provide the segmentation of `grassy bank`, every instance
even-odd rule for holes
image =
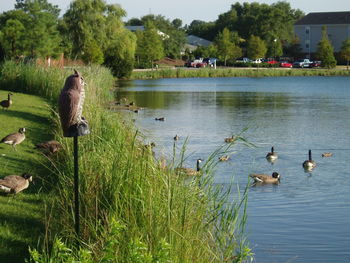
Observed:
[[[244,214],[245,195],[237,198],[231,203],[227,202],[230,191],[224,192],[213,186],[211,174],[217,160],[215,156],[209,157],[203,169],[205,176],[186,180],[172,169],[185,159],[181,154],[169,161],[165,169],[153,157],[151,152],[142,146],[141,138],[129,120],[124,120],[121,115],[107,111],[104,106],[112,99],[114,80],[108,70],[98,67],[88,67],[80,69],[87,84],[86,92],[87,96],[84,107],[84,115],[91,125],[92,134],[80,138],[81,207],[82,235],[80,241],[84,250],[79,253],[73,247],[76,239],[73,226],[73,215],[72,140],[61,137],[61,132],[57,125],[52,125],[51,130],[64,146],[64,151],[50,164],[46,173],[47,183],[51,186],[51,199],[46,201],[49,212],[46,217],[47,234],[44,253],[35,257],[37,262],[48,262],[48,257],[55,262],[71,262],[62,260],[63,257],[70,257],[72,261],[83,258],[83,262],[240,262],[250,256],[250,251],[244,240],[245,212]],[[71,74],[73,70],[46,69],[20,64],[6,63],[3,68],[0,82],[1,88],[40,95],[56,105],[57,97],[66,77]],[[69,246],[73,251],[62,250],[62,246]],[[53,123],[58,123],[57,116],[53,116]],[[57,238],[63,240],[67,245],[60,244]],[[50,249],[55,242],[54,251]]]
[[[265,68],[219,68],[215,69],[209,68],[192,69],[180,68],[175,69],[163,69],[143,71],[133,71],[131,78],[134,79],[147,79],[170,78],[182,78],[205,77],[272,77],[295,76],[350,76],[350,70],[338,69],[322,69],[318,68],[312,69],[297,69]]]
[[[42,180],[45,180],[45,165],[48,159],[34,149],[34,144],[50,139],[52,135],[49,131],[50,124],[49,119],[50,115],[50,111],[45,100],[35,96],[21,94],[12,92],[13,105],[7,110],[0,109],[0,120],[1,126],[0,135],[0,139],[11,133],[17,132],[20,127],[26,127],[26,140],[15,148],[18,150],[14,151],[10,145],[0,144],[0,177],[15,174],[19,175],[25,172],[29,172],[33,175],[34,181],[27,190],[15,196],[9,197],[0,194],[0,262],[24,262],[24,258],[28,256],[28,246],[37,246],[39,236],[43,237],[45,228],[45,204],[44,200],[47,200],[48,196],[46,192],[42,187]],[[7,99],[7,92],[0,90],[0,100]]]

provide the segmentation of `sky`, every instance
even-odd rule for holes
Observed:
[[[120,4],[123,9],[127,12],[127,16],[124,19],[124,21],[134,17],[139,18],[145,15],[151,14],[158,15],[162,15],[166,18],[172,20],[179,17],[183,22],[183,25],[189,24],[194,20],[211,21],[215,21],[219,14],[229,11],[231,5],[237,2],[243,3],[244,2],[256,2],[270,4],[277,2],[277,0],[266,0],[262,1],[256,0],[251,0],[239,1],[235,0],[231,1],[225,0],[109,0],[105,1],[109,4]],[[350,11],[350,0],[290,0],[288,1],[293,9],[301,9],[304,13],[317,12]],[[59,6],[62,16],[68,8],[71,0],[48,0],[48,2]],[[9,10],[14,9],[15,0],[0,0],[0,13]]]

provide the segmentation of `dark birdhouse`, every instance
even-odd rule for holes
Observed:
[[[85,84],[82,76],[78,71],[74,70],[74,74],[71,75],[66,79],[65,84],[60,94],[58,103],[59,105],[59,114],[64,136],[69,137],[81,136],[86,135],[90,133],[88,124],[86,120],[82,116],[82,111],[84,102],[85,94],[84,86]]]

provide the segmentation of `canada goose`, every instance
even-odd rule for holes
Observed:
[[[71,137],[85,135],[90,133],[88,127],[86,120],[82,116],[82,112],[85,96],[85,88],[84,90],[85,83],[82,76],[78,71],[74,70],[74,74],[73,74],[66,78],[65,84],[60,94],[58,103],[59,109],[59,114],[64,136],[67,137]]]
[[[223,162],[224,161],[228,161],[230,158],[230,156],[227,155],[219,157],[219,161]]]
[[[20,176],[16,175],[9,175],[2,179],[0,179],[0,191],[6,193],[12,193],[16,194],[21,191],[29,187],[29,182],[32,182],[32,177],[29,173],[24,173]]]
[[[278,157],[277,153],[274,152],[274,148],[272,145],[271,150],[271,152],[268,152],[266,156],[266,159],[270,161],[275,161]]]
[[[129,103],[129,106],[134,106],[135,104],[133,101]]]
[[[327,152],[326,152],[322,154],[322,157],[329,157],[333,156],[333,153]]]
[[[39,149],[43,151],[46,154],[53,154],[57,152],[61,149],[62,149],[62,145],[58,142],[54,140],[50,140],[52,141],[48,141],[36,144],[35,149]]]
[[[235,136],[231,135],[233,136],[224,139],[225,142],[228,143],[234,142],[236,140],[236,136]]]
[[[25,128],[20,128],[17,133],[13,133],[8,135],[1,140],[0,142],[3,143],[7,144],[12,145],[15,150],[16,148],[14,147],[18,144],[19,144],[25,140]]]
[[[8,109],[12,103],[11,96],[13,95],[12,93],[8,93],[8,98],[9,99],[0,101],[0,105],[1,105],[3,109]]]
[[[279,183],[280,179],[280,174],[276,172],[273,172],[271,176],[264,174],[251,174],[250,177],[254,179],[255,183],[262,183],[271,184],[275,184]]]
[[[181,138],[177,135],[175,135],[173,139],[175,140],[173,141],[177,141]]]
[[[165,121],[165,117],[161,117],[159,118],[155,118],[156,121]]]
[[[304,169],[309,170],[311,170],[316,167],[316,162],[312,160],[312,157],[311,150],[309,150],[308,155],[309,155],[309,159],[304,161],[303,164]]]
[[[196,170],[191,168],[189,168],[179,167],[175,169],[177,173],[184,174],[188,176],[194,176],[199,175],[201,168],[200,169],[200,164],[202,161],[201,159],[197,159],[196,164]]]

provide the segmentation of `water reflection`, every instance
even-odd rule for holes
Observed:
[[[247,148],[243,140],[234,141],[229,154],[230,160],[222,162],[216,167],[215,183],[228,186],[234,177],[242,190],[247,184],[249,174],[256,173],[272,174],[275,170],[282,175],[279,185],[264,185],[250,188],[248,210],[248,232],[250,242],[256,256],[256,262],[348,262],[350,258],[350,251],[346,249],[350,244],[350,228],[347,221],[350,216],[350,188],[348,155],[350,150],[350,120],[348,116],[350,109],[349,77],[301,77],[299,78],[262,78],[172,79],[126,82],[116,92],[117,100],[126,97],[138,106],[146,108],[132,117],[136,119],[135,123],[146,136],[147,140],[156,142],[155,153],[171,157],[175,135],[179,135],[179,140],[175,140],[177,149],[181,148],[184,141],[188,138],[187,150],[190,156],[187,160],[186,167],[193,167],[197,159],[205,159],[220,146],[225,145],[224,138],[239,134],[248,128],[241,136],[256,146]],[[311,171],[304,171],[302,163],[309,158],[307,152],[311,148],[317,167]],[[268,162],[266,155],[273,144],[278,150],[278,161]],[[323,152],[333,152],[332,158],[321,158]],[[154,121],[160,117],[164,117],[165,121]]]

